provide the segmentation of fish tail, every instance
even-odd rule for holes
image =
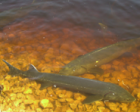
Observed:
[[[12,76],[17,76],[21,75],[22,71],[16,68],[3,59],[3,60],[9,68],[9,70],[8,74],[10,74]]]

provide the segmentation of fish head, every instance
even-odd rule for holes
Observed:
[[[104,97],[105,100],[115,101],[120,102],[124,102],[124,103],[128,102],[132,102],[136,100],[128,91],[117,85],[116,84],[117,88],[116,91],[114,91],[107,93]]]
[[[69,66],[64,68],[60,70],[59,74],[64,75],[69,75],[74,76],[84,74],[82,73],[86,72],[86,69],[82,67],[77,65],[78,66]]]

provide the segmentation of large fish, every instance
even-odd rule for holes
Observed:
[[[10,75],[15,76],[19,76],[28,78],[32,80],[34,80],[41,84],[40,90],[46,88],[50,86],[68,88],[66,89],[74,90],[88,94],[86,99],[82,102],[87,104],[99,100],[106,100],[122,102],[130,102],[135,101],[135,98],[127,91],[121,87],[115,84],[105,82],[94,80],[83,78],[78,77],[74,76],[69,76],[54,74],[48,73],[44,73],[38,72],[38,70],[32,65],[30,65],[29,70],[25,71],[22,71],[14,67],[4,60],[3,60],[8,66],[10,70],[9,73]]]
[[[93,73],[102,74],[103,72],[103,70],[99,68],[97,68],[101,65],[111,61],[111,60],[115,59],[120,56],[124,53],[129,51],[134,48],[140,46],[140,38],[134,38],[136,39],[132,39],[124,41],[119,42],[102,48],[100,48],[84,55],[79,57],[67,64],[60,70],[59,74],[62,75],[69,75],[73,76],[80,75],[86,73],[91,73],[95,74]]]

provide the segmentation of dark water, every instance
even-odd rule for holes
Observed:
[[[34,16],[39,18],[43,18],[45,23],[50,23],[54,25],[59,26],[59,28],[68,27],[69,27],[69,25],[65,25],[64,26],[65,22],[70,22],[68,23],[73,24],[76,26],[81,26],[93,29],[96,31],[97,29],[97,31],[101,29],[98,23],[102,23],[106,25],[108,28],[108,30],[114,33],[119,37],[117,38],[124,38],[122,39],[128,38],[132,38],[139,37],[140,33],[139,34],[140,25],[139,18],[140,14],[139,9],[140,2],[137,0],[126,0],[128,1],[122,0],[109,0],[105,1],[89,0],[59,0],[43,1],[21,0],[17,2],[18,1],[12,0],[8,1],[2,0],[0,3],[0,11],[8,10],[14,8],[20,8],[29,5],[33,4],[37,4],[38,8],[39,9],[34,9],[31,11],[26,15],[24,17]],[[37,28],[43,27],[43,23],[36,27],[39,27]],[[14,21],[18,20],[19,18],[20,17],[16,17],[18,18],[12,21]],[[18,14],[19,13],[15,13],[15,16],[18,16]],[[11,22],[9,18],[9,23],[12,23]]]

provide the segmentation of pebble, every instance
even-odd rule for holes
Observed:
[[[23,100],[17,100],[15,101],[14,102],[14,106],[18,107],[21,102],[23,102]]]
[[[40,102],[41,107],[43,108],[50,107],[48,108],[53,108],[53,104],[51,102],[50,103],[48,99],[42,99]]]
[[[24,100],[24,104],[28,104],[26,105],[30,104],[33,104],[34,102],[34,100]]]
[[[27,88],[24,92],[24,94],[32,94],[32,89],[31,88]]]

